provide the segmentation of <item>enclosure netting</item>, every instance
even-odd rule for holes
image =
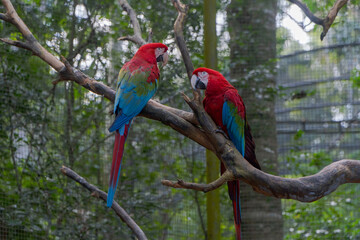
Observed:
[[[111,158],[113,139],[106,130],[113,118],[105,115],[112,108],[107,101],[69,83],[60,83],[55,91],[51,91],[51,76],[44,80],[39,68],[43,67],[32,55],[23,53],[24,60],[18,59],[18,50],[1,45],[0,95],[1,109],[1,140],[0,239],[135,239],[129,229],[113,212],[105,207],[105,203],[94,198],[84,189],[60,174],[59,168],[64,163],[106,192]],[[331,30],[321,45],[315,40],[308,43],[309,50],[303,50],[303,46],[285,42],[284,50],[288,54],[279,56],[277,84],[280,96],[276,103],[277,130],[280,174],[287,177],[298,177],[312,174],[334,161],[345,158],[360,159],[360,92],[349,79],[354,68],[360,67],[359,17],[355,10],[345,25]],[[204,239],[203,229],[206,224],[205,199],[202,193],[186,190],[174,190],[161,185],[160,181],[165,178],[174,180],[179,177],[190,181],[205,182],[205,170],[204,149],[159,123],[138,117],[133,123],[125,153],[121,178],[115,198],[141,226],[150,239]],[[302,203],[283,199],[284,239],[360,239],[359,185],[347,185],[341,187],[329,196],[314,203]],[[233,225],[231,204],[228,199],[226,189],[222,188],[221,203],[223,239],[233,239],[235,230]],[[179,94],[174,97],[161,101],[165,104],[186,109]],[[15,64],[34,64],[37,70],[30,73]],[[109,78],[107,84],[113,84],[114,79]]]
[[[354,8],[349,14],[347,20],[343,20],[338,27],[331,30],[321,44],[318,39],[318,35],[311,37],[304,51],[304,45],[298,44],[292,44],[290,40],[285,42],[284,55],[279,56],[277,84],[284,96],[278,98],[276,105],[277,130],[280,173],[284,176],[293,177],[298,177],[316,173],[325,166],[335,161],[346,158],[353,159],[359,159],[360,153],[360,89],[354,86],[351,78],[353,70],[360,67],[360,38],[359,25],[360,19],[358,9]],[[313,203],[301,203],[290,200],[283,200],[284,232],[287,239],[360,239],[359,186],[349,184],[341,187],[332,194]]]

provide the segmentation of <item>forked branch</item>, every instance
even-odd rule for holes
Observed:
[[[221,134],[216,132],[217,128],[215,124],[205,111],[200,100],[200,96],[199,92],[194,92],[194,99],[191,99],[184,95],[185,100],[193,110],[194,114],[162,105],[151,100],[148,103],[141,113],[142,116],[160,121],[182,134],[190,138],[201,145],[213,151],[225,165],[227,172],[225,176],[221,177],[210,185],[204,184],[187,183],[182,181],[173,182],[169,181],[163,181],[167,186],[186,188],[204,191],[210,191],[220,186],[230,179],[239,179],[251,185],[258,192],[270,196],[281,198],[290,198],[302,201],[313,201],[327,195],[336,189],[340,185],[346,183],[360,183],[360,161],[354,160],[344,160],[331,164],[315,175],[307,177],[295,179],[287,179],[271,175],[263,172],[255,168],[244,159],[241,154],[237,151],[232,142],[227,139]],[[63,59],[63,63],[51,54],[40,45],[26,26],[17,15],[9,0],[2,0],[7,11],[6,14],[0,15],[1,19],[15,25],[24,36],[26,49],[31,51],[42,59],[56,70],[59,74],[59,80],[70,80],[95,93],[103,96],[114,102],[115,91],[109,87],[89,77],[80,71],[74,68]],[[182,31],[187,10],[187,6],[181,3],[180,0],[171,0],[177,9],[179,14],[174,26],[175,32],[175,37],[184,60],[189,78],[194,70],[185,42]],[[7,43],[12,44],[8,40]]]
[[[90,91],[96,94],[103,96],[112,102],[114,102],[115,96],[115,91],[101,82],[94,79],[88,76],[79,70],[72,67],[63,57],[61,61],[40,45],[26,25],[18,15],[10,1],[11,0],[1,0],[6,9],[6,13],[1,15],[1,19],[14,25],[22,34],[26,42],[15,43],[11,40],[0,39],[5,43],[24,48],[30,51],[35,55],[39,57],[46,63],[59,73],[59,79],[53,83],[56,84],[62,81],[73,81]],[[211,145],[208,142],[206,135],[196,126],[197,121],[192,113],[166,106],[152,100],[150,100],[140,114],[142,116],[155,120],[160,121],[165,124],[203,146],[209,149],[213,149]]]
[[[64,175],[77,182],[86,189],[91,192],[91,196],[101,199],[106,202],[107,200],[107,194],[104,192],[100,190],[95,186],[89,183],[82,177],[68,167],[62,166],[61,171]],[[127,225],[132,231],[138,239],[143,240],[147,240],[147,238],[143,231],[121,206],[115,201],[113,201],[112,207],[111,207],[115,213],[119,216],[122,221],[127,224]]]
[[[230,180],[239,179],[251,185],[255,191],[265,195],[283,199],[292,199],[304,202],[313,202],[333,192],[341,185],[347,183],[360,183],[360,160],[353,160],[345,159],[333,163],[327,166],[317,174],[299,178],[290,179],[276,176],[262,172],[253,167],[249,163],[248,169],[244,170],[245,175],[241,175],[236,177],[229,173]],[[222,176],[212,183],[208,184],[194,183],[185,182],[180,180],[176,181],[163,180],[162,184],[170,187],[177,188],[194,189],[192,190],[207,192],[215,189],[221,186],[225,183],[221,178]],[[244,158],[241,162],[247,162]]]
[[[334,191],[340,185],[346,183],[360,183],[360,161],[354,160],[344,160],[336,162],[326,167],[321,171],[314,175],[302,178],[294,179],[288,179],[265,173],[257,169],[244,159],[242,155],[238,152],[232,142],[216,131],[217,127],[213,121],[204,109],[202,103],[198,100],[199,95],[194,94],[194,100],[183,94],[184,99],[193,111],[197,119],[215,150],[215,153],[225,166],[227,170],[225,176],[223,175],[215,181],[209,184],[189,183],[181,180],[175,181],[163,180],[161,183],[169,187],[190,189],[207,192],[215,189],[221,186],[227,181],[237,179],[241,180],[251,185],[255,191],[265,195],[280,198],[289,198],[305,202],[309,202],[314,201],[327,195]],[[177,7],[179,14],[174,27],[176,39],[183,39],[178,36],[180,28],[182,32],[183,22],[178,23],[178,19],[184,20],[185,18],[183,9],[187,9],[186,6],[182,6],[180,0],[173,1],[174,5]],[[188,73],[192,70],[187,68]],[[184,62],[188,60],[184,57]],[[187,56],[186,53],[181,56]]]
[[[142,33],[140,25],[135,12],[133,8],[131,7],[127,1],[128,0],[118,0],[120,5],[123,9],[125,11],[126,11],[130,18],[130,20],[133,26],[134,34],[135,35],[129,36],[124,36],[117,39],[123,41],[126,40],[136,43],[139,47],[147,43],[146,42],[142,37]]]
[[[308,6],[299,0],[288,0],[288,1],[297,5],[305,14],[311,21],[318,25],[320,25],[323,27],[323,31],[320,36],[320,39],[323,40],[334,21],[338,13],[342,7],[346,4],[347,4],[348,0],[336,0],[336,1],[333,6],[330,10],[326,17],[322,19],[314,15],[311,11],[308,7],[306,7]]]

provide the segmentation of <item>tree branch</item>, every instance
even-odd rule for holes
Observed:
[[[26,42],[16,41],[4,38],[0,38],[0,42],[1,41],[7,44],[15,46],[19,48],[21,48],[31,51],[31,46]]]
[[[338,13],[342,7],[346,4],[347,4],[348,0],[337,0],[334,5],[330,10],[327,16],[324,20],[323,25],[323,31],[320,36],[321,40],[323,40],[327,33],[334,21]]]
[[[68,177],[77,182],[85,188],[91,192],[91,196],[101,199],[106,202],[107,200],[107,194],[104,192],[100,190],[95,186],[87,182],[84,178],[80,176],[75,172],[69,168],[65,167],[67,166],[62,166],[61,171],[64,175]],[[112,207],[111,207],[114,211],[120,218],[129,227],[139,240],[147,240],[147,238],[143,231],[121,206],[115,201],[113,201]]]
[[[18,15],[12,4],[9,0],[2,0],[2,4],[5,6],[6,12],[5,17],[2,17],[1,19],[12,24],[21,32],[23,36],[27,43],[19,44],[28,47],[24,49],[26,49],[31,50],[33,54],[41,58],[57,71],[59,71],[63,68],[63,64],[56,58],[40,45],[26,25]]]
[[[188,12],[188,6],[184,4],[179,0],[172,0],[172,2],[174,6],[177,10],[178,12],[178,16],[174,24],[175,39],[181,53],[187,72],[187,74],[190,81],[194,68],[184,39],[183,30],[184,24],[187,12]]]
[[[135,35],[130,36],[126,36],[118,38],[118,40],[125,41],[123,40],[128,40],[133,42],[137,44],[139,46],[146,44],[146,41],[142,38],[142,34],[141,30],[140,25],[136,16],[136,14],[134,10],[129,4],[127,1],[128,0],[119,0],[119,3],[123,10],[127,12],[130,18],[130,20],[133,26],[134,34]]]
[[[201,102],[199,92],[194,92],[194,99],[191,99],[184,95],[185,100],[195,113],[193,114],[188,112],[165,106],[154,101],[150,100],[140,115],[149,118],[160,121],[205,147],[213,151],[224,164],[228,173],[225,177],[221,177],[210,186],[206,185],[187,183],[180,181],[174,184],[178,187],[194,188],[209,191],[220,186],[229,179],[239,179],[253,186],[254,190],[265,195],[281,198],[290,198],[302,201],[313,201],[330,193],[336,189],[339,185],[352,182],[355,183],[360,183],[360,161],[352,160],[344,160],[330,165],[317,174],[307,177],[296,179],[286,179],[265,173],[255,168],[244,159],[242,155],[238,152],[232,142],[227,139],[220,133],[216,133],[217,127],[210,117],[205,111]],[[95,93],[103,96],[113,102],[115,95],[115,91],[109,87],[89,77],[80,71],[74,68],[62,57],[62,62],[44,49],[36,40],[26,26],[18,16],[9,0],[2,0],[2,1],[8,13],[1,15],[1,19],[9,22],[15,25],[23,35],[31,51],[42,59],[56,70],[59,74],[60,80],[69,80],[74,81],[85,88]],[[186,67],[189,78],[191,78],[193,67],[184,39],[182,31],[187,9],[187,6],[183,4],[178,0],[171,0],[177,9],[179,14],[174,26],[176,40],[182,54]],[[170,185],[175,183],[164,181]],[[200,123],[201,129],[198,126]]]
[[[331,164],[315,175],[294,179],[287,179],[262,172],[254,167],[237,151],[232,142],[227,139],[221,134],[215,134],[217,128],[215,124],[205,111],[202,105],[195,101],[184,95],[185,100],[193,110],[198,120],[209,140],[214,147],[217,156],[224,164],[229,174],[227,177],[231,180],[237,179],[245,182],[252,186],[254,190],[262,194],[279,198],[289,198],[305,202],[312,202],[329,194],[337,189],[341,184],[350,183],[360,183],[360,161],[356,160],[342,160]],[[220,187],[223,180],[221,177],[214,182],[219,184],[206,184],[186,183],[182,181],[174,182],[163,180],[162,183],[167,186],[178,188],[184,188],[207,192],[213,190],[213,187]]]
[[[268,196],[285,199],[292,199],[304,202],[313,202],[333,192],[341,185],[347,183],[360,183],[360,161],[344,159],[333,163],[327,166],[317,174],[299,178],[289,179],[265,173],[253,167],[248,163],[245,170],[242,172],[245,174],[231,179],[229,180],[237,179],[241,180],[251,185],[255,191]],[[220,178],[209,184],[187,183],[180,180],[176,182],[166,180],[162,180],[162,184],[174,188],[183,188],[206,192],[213,190],[222,185],[224,180]],[[241,159],[242,162],[248,162],[244,159]]]
[[[186,69],[189,80],[190,83],[192,75],[192,74],[194,70],[194,67],[188,50],[186,44],[184,37],[183,30],[184,25],[186,16],[188,11],[188,6],[182,3],[181,0],[172,0],[172,2],[174,6],[177,10],[178,12],[178,16],[174,24],[174,29],[175,39],[178,47],[181,53]],[[198,101],[198,103],[200,103],[201,95],[199,90],[197,89],[198,90],[193,90],[194,99]]]
[[[41,59],[55,69],[59,74],[59,79],[53,82],[54,85],[62,81],[70,80],[75,82],[81,86],[96,94],[103,96],[113,102],[115,98],[115,91],[101,82],[94,80],[96,79],[91,78],[77,69],[72,67],[63,56],[61,61],[50,53],[39,44],[25,24],[17,14],[10,1],[11,0],[2,0],[3,5],[5,6],[7,11],[5,19],[9,20],[8,22],[16,26],[21,33],[26,35],[28,39],[32,39],[32,42],[26,42],[27,50],[31,51],[37,56],[41,57]],[[195,126],[198,123],[193,114],[188,112],[163,105],[152,100],[150,100],[139,115],[155,120],[160,121],[182,134],[188,137],[206,148],[213,149],[211,145],[210,145],[206,136],[199,128]],[[38,49],[42,49],[39,53]]]
[[[319,18],[313,14],[307,6],[299,0],[287,0],[290,2],[297,5],[305,14],[311,21],[318,25],[320,25],[323,27],[323,31],[321,34],[320,39],[323,40],[331,26],[335,19],[340,9],[346,4],[347,4],[348,0],[336,0],[336,1],[331,9],[327,15],[324,19]]]
[[[234,175],[230,172],[229,171],[225,171],[219,178],[212,182],[208,184],[202,184],[196,183],[184,182],[183,180],[179,180],[175,182],[167,180],[162,180],[161,183],[166,186],[174,188],[180,188],[191,189],[199,191],[208,192],[216,189],[220,187],[228,181],[235,179]]]

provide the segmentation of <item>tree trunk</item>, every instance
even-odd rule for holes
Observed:
[[[204,0],[204,59],[205,67],[211,68],[217,70],[217,52],[216,19],[216,0]],[[218,240],[221,238],[220,225],[221,216],[220,213],[220,190],[216,188],[216,190],[206,193],[207,225],[207,233],[204,239],[211,240]],[[219,177],[220,170],[220,166],[219,161],[214,153],[206,149],[206,168],[207,184],[215,180]]]
[[[251,127],[253,136],[255,140],[257,157],[263,171],[276,174],[278,166],[277,157],[276,125],[274,109],[275,105],[275,96],[274,92],[275,82],[276,32],[276,22],[277,0],[232,0],[227,9],[227,17],[230,36],[230,75],[231,79],[236,79],[235,85],[238,89],[245,103],[247,112],[247,118]],[[252,188],[245,184],[241,184],[242,232],[243,239],[283,239],[281,201],[278,199],[266,197],[253,191]]]

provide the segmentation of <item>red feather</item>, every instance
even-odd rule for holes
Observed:
[[[130,124],[126,124],[125,127],[124,133],[122,136],[119,132],[119,130],[116,130],[115,135],[115,140],[113,153],[113,157],[110,176],[109,191],[108,189],[107,206],[111,207],[115,193],[115,192],[119,178],[119,175],[121,168],[122,157],[124,152],[124,147],[125,143],[128,133]]]
[[[255,151],[255,144],[252,137],[250,128],[246,119],[246,110],[242,99],[235,88],[226,80],[222,74],[211,69],[203,68],[199,68],[194,71],[193,75],[204,71],[208,73],[209,75],[204,98],[203,103],[205,110],[212,118],[215,123],[222,128],[225,133],[228,134],[227,128],[223,125],[222,114],[223,105],[227,97],[231,96],[231,100],[237,107],[239,114],[245,121],[245,159],[255,167],[259,169],[261,168],[256,158]],[[236,239],[241,240],[241,220],[240,197],[239,187],[240,183],[238,180],[227,182],[229,196],[233,203],[234,220],[236,231]],[[226,169],[222,162],[221,167],[221,175],[225,172]]]

